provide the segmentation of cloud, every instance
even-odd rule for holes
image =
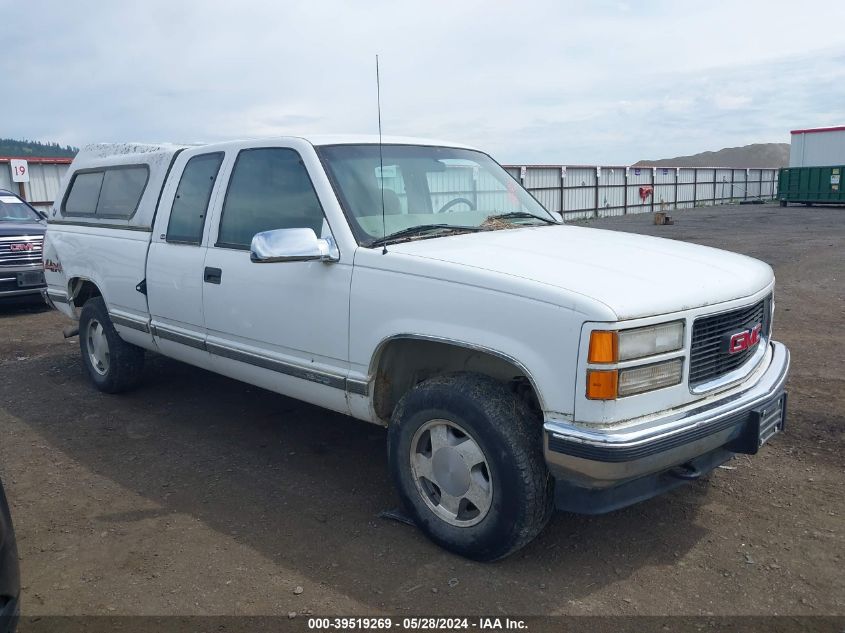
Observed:
[[[741,109],[751,104],[752,100],[751,96],[745,95],[717,94],[713,96],[713,102],[716,108],[720,110],[734,110]]]
[[[7,3],[0,32],[7,53],[0,58],[5,94],[17,94],[3,134],[69,143],[132,140],[208,141],[292,133],[376,132],[374,54],[381,54],[383,118],[385,133],[449,138],[481,146],[503,162],[630,163],[644,157],[670,156],[758,141],[788,141],[789,128],[845,121],[843,7],[809,0],[801,6],[807,14],[825,13],[825,21],[787,21],[764,0],[736,3],[716,0],[706,5],[659,1],[628,3],[609,0],[595,3],[546,1],[503,3],[478,0],[413,2],[320,0],[310,1],[147,0],[142,3],[42,0],[27,4]]]

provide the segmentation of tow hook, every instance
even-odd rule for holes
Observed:
[[[670,470],[669,474],[674,477],[684,480],[695,480],[701,477],[704,473],[701,471],[691,463],[682,464]]]
[[[65,339],[73,337],[79,335],[79,327],[75,325],[71,325],[64,328],[62,332]]]

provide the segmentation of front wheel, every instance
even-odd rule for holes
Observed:
[[[85,303],[80,314],[79,327],[80,350],[83,363],[94,386],[101,391],[108,393],[118,393],[134,387],[141,380],[144,363],[144,350],[121,339],[113,325],[102,297],[94,297]]]
[[[543,459],[541,425],[528,409],[499,382],[482,375],[459,373],[435,378],[422,382],[407,393],[396,407],[388,434],[389,463],[393,479],[404,504],[417,524],[432,540],[448,550],[476,560],[489,561],[505,557],[524,546],[540,533],[552,514],[553,482]]]

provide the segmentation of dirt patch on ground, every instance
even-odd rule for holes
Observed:
[[[841,329],[845,308],[845,209],[754,207],[707,208],[674,213],[675,226],[652,226],[648,215],[596,221],[591,226],[687,240],[744,253],[770,262],[778,277],[775,334],[793,351],[788,432],[775,438],[755,458],[739,457],[709,478],[645,503],[598,518],[558,514],[537,541],[506,561],[486,565],[465,561],[436,548],[412,527],[377,518],[378,512],[397,504],[386,469],[384,430],[163,358],[150,358],[143,387],[123,397],[95,393],[83,375],[76,340],[62,340],[63,317],[40,308],[0,307],[0,471],[12,504],[22,560],[23,614],[286,614],[290,612],[329,614],[813,614],[845,614],[845,541],[843,537],[845,346]]]

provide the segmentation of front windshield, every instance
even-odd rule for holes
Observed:
[[[429,227],[478,230],[558,222],[499,165],[488,156],[480,152],[455,148],[408,145],[383,145],[381,165],[378,144],[325,146],[318,149],[360,243],[371,244],[381,238],[400,233],[404,236]],[[382,185],[384,198],[384,226],[382,220]]]
[[[5,193],[0,193],[0,222],[18,223],[39,221],[41,218],[35,210],[16,196]]]

